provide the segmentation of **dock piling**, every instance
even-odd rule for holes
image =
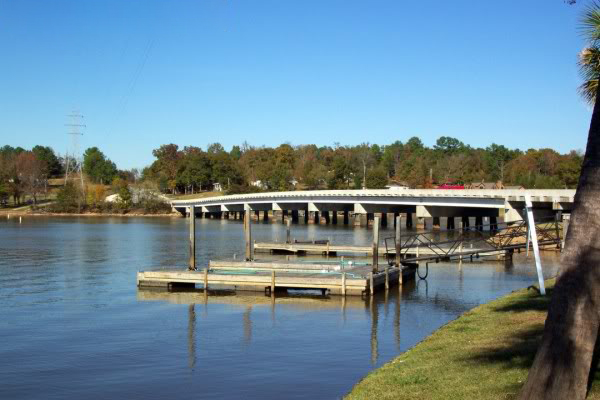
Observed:
[[[287,218],[286,221],[286,243],[290,244],[291,242],[291,222],[290,218]]]
[[[346,296],[346,274],[344,271],[342,274],[342,288],[341,292],[342,296]]]
[[[271,273],[271,294],[274,294],[275,292],[275,271],[274,269]]]
[[[245,213],[244,223],[244,227],[246,250],[246,261],[252,261],[254,257],[254,251],[252,239],[251,226],[251,219],[250,210],[246,210]]]
[[[384,273],[385,271],[385,287],[386,291],[389,290],[389,275],[388,266],[385,266]]]
[[[189,270],[196,270],[195,244],[195,206],[190,204],[189,209],[189,222],[190,226],[189,231],[189,253],[190,251],[189,260]]]
[[[379,230],[380,220],[379,222],[380,217],[375,215],[373,225],[373,243],[372,248],[373,258],[372,267],[374,272],[378,272],[378,268],[379,246]]]
[[[208,266],[207,266],[204,271],[204,288],[205,294],[208,290],[208,268],[209,270]]]
[[[396,266],[400,268],[401,262],[401,250],[402,246],[401,239],[401,216],[398,214],[395,218],[395,260]]]

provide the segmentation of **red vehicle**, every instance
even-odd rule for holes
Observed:
[[[437,189],[465,189],[464,185],[455,184],[449,183],[445,183],[438,186]]]

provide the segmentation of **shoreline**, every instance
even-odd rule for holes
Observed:
[[[515,398],[526,379],[540,340],[555,279],[546,280],[548,296],[540,296],[538,292],[529,288],[518,290],[467,311],[456,319],[449,322],[409,349],[382,366],[370,372],[352,387],[351,391],[344,395],[344,399],[367,399],[371,398],[388,399],[445,399],[449,398],[462,399],[500,399]],[[600,374],[597,374],[587,399],[600,399]]]
[[[37,212],[37,213],[21,211],[17,211],[13,212],[1,210],[0,215],[2,216],[21,217],[27,216],[30,217],[143,217],[166,218],[180,218],[182,217],[180,213],[158,214],[124,213],[125,214],[115,213],[41,213]]]

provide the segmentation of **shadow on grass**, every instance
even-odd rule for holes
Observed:
[[[484,350],[476,354],[472,354],[467,358],[471,361],[475,361],[479,363],[500,363],[505,369],[510,369],[515,367],[528,368],[532,365],[537,349],[543,333],[543,325],[536,325],[536,326],[519,332],[510,337],[510,340],[502,345]]]
[[[495,308],[495,311],[502,312],[516,312],[539,311],[547,312],[553,292],[553,288],[546,288],[546,296],[539,295],[539,290],[535,287],[530,287],[528,290],[529,292],[527,296],[518,299],[509,304],[501,306]]]
[[[543,336],[544,325],[536,322],[531,327],[515,331],[510,337],[500,338],[498,345],[465,357],[466,361],[475,362],[483,364],[496,364],[505,369],[521,368],[530,369],[532,365]],[[547,296],[540,296],[537,288],[530,289],[528,295],[516,299],[509,303],[494,308],[493,313],[504,312],[521,313],[531,311],[544,312],[548,311],[553,291],[553,288],[547,289]],[[593,385],[600,386],[600,335],[598,335],[596,343],[587,386],[588,394]],[[510,391],[519,392],[521,384],[507,383],[506,389]]]

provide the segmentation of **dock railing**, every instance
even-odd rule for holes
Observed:
[[[529,229],[526,221],[505,222],[502,227],[498,229],[498,224],[488,224],[443,231],[437,231],[400,235],[400,246],[396,246],[396,236],[388,237],[384,239],[386,250],[386,257],[389,265],[395,265],[396,251],[400,248],[400,258],[403,263],[422,261],[437,261],[468,257],[492,255],[517,249],[526,249],[529,245]],[[539,245],[555,245],[560,248],[562,242],[560,234],[562,227],[558,219],[550,217],[536,221],[536,231]],[[443,240],[438,240],[441,234],[456,237]],[[420,254],[419,248],[428,248],[427,254]]]

